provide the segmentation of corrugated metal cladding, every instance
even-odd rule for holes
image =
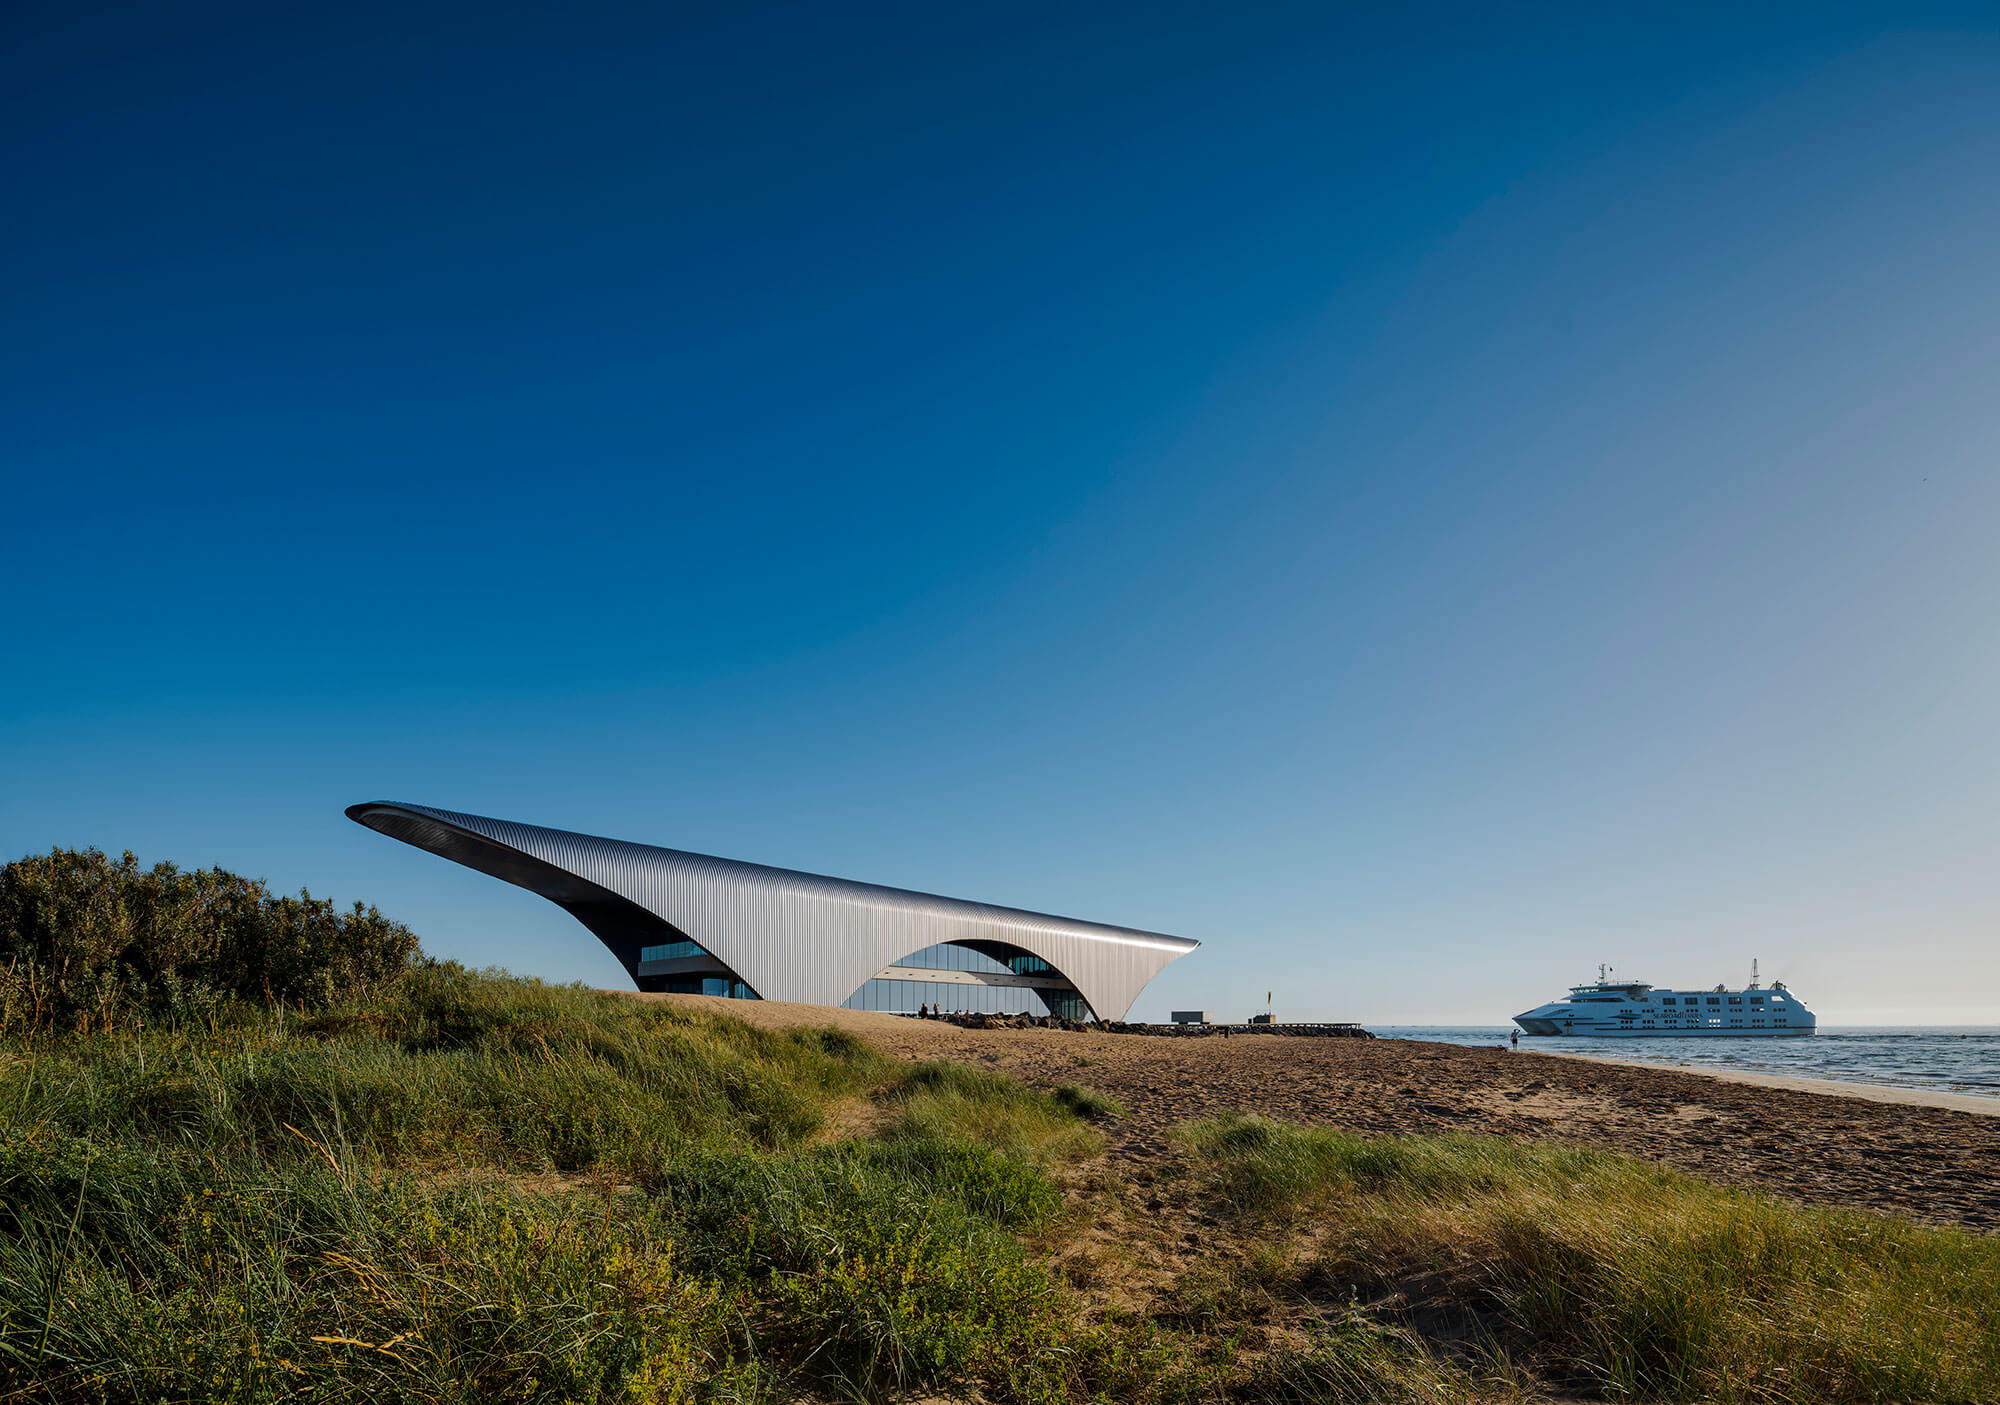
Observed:
[[[696,941],[765,999],[839,1006],[881,969],[927,947],[947,943],[998,942],[1041,957],[1071,982],[1100,1019],[1122,1020],[1142,987],[1166,965],[1199,945],[1190,939],[1069,919],[408,804],[377,802],[349,807],[346,813],[361,824],[534,891],[563,905],[596,932],[635,975],[640,947],[678,939]]]

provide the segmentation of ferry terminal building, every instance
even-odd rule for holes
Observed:
[[[1199,944],[1186,938],[971,902],[410,804],[373,802],[348,807],[345,814],[364,826],[538,894],[568,911],[609,948],[641,990],[770,999],[849,1008],[912,1012],[921,1004],[994,1013],[1052,1014],[1072,1019],[1123,1020],[1142,988],[1167,965]]]

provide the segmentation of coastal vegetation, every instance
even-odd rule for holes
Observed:
[[[0,938],[44,998],[11,1005],[0,1047],[0,1398],[57,1401],[758,1401],[960,1398],[1007,1402],[1714,1400],[1770,1402],[1981,1399],[2000,1383],[2000,1240],[1879,1215],[1802,1207],[1603,1152],[1491,1136],[1363,1137],[1233,1115],[1184,1126],[1174,1147],[1143,1165],[1102,1155],[1123,1109],[1088,1087],[1036,1088],[960,1062],[902,1063],[841,1028],[767,1029],[695,1007],[538,983],[424,959],[378,914],[292,908],[233,877],[143,870],[98,857],[13,877]],[[351,921],[354,951],[316,967],[285,964],[295,922]],[[224,913],[231,937],[191,938],[192,913]],[[63,944],[61,914],[82,911],[97,935]],[[89,896],[89,873],[115,885],[124,908]],[[145,946],[162,930],[183,944],[171,960]]]
[[[426,964],[372,1005],[309,1016],[232,1006],[228,1018],[12,1042],[0,1067],[0,1380],[6,1394],[59,1399],[760,1400],[804,1390],[875,1396],[921,1385],[976,1381],[1023,1399],[1060,1399],[1084,1389],[1060,1296],[1026,1241],[1064,1210],[1051,1168],[1095,1146],[1087,1126],[1051,1096],[945,1067],[899,1067],[835,1030],[783,1035],[610,996]],[[979,1138],[936,1130],[968,1106],[978,1108]],[[865,1137],[827,1135],[845,1109],[876,1125]]]
[[[1794,1205],[1600,1150],[1512,1138],[1455,1136],[1362,1138],[1334,1129],[1290,1127],[1254,1117],[1224,1116],[1182,1129],[1205,1191],[1283,1252],[1264,1262],[1266,1283],[1307,1295],[1347,1292],[1357,1321],[1397,1324],[1476,1370],[1534,1379],[1602,1398],[1625,1400],[1972,1400],[1992,1397],[2000,1382],[2000,1241],[1878,1214]],[[1432,1381],[1435,1354],[1402,1362]]]
[[[273,894],[263,882],[218,869],[182,870],[170,862],[143,869],[130,851],[114,862],[98,849],[57,849],[0,866],[0,1032],[56,1027],[105,1028],[148,1013],[180,1019],[232,999],[307,1007],[363,999],[399,977],[418,955],[418,941],[408,928],[359,903],[345,912],[304,892],[295,897]]]

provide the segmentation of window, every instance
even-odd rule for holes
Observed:
[[[1054,991],[1044,992],[1023,988],[970,986],[954,983],[879,978],[868,981],[845,1003],[843,1008],[913,1014],[921,1003],[943,1009],[995,1014],[1052,1014],[1049,1001],[1061,1001],[1066,993]]]
[[[845,1004],[845,1008],[910,1013],[923,1004],[946,1009],[1003,1014],[1059,1013],[1082,1019],[1085,1013],[1074,995],[1063,991],[920,980],[922,979],[870,979]],[[908,954],[892,964],[908,969],[1032,976],[1059,974],[1044,961],[1025,952],[1011,951],[998,958],[963,945],[939,944]]]
[[[658,945],[642,948],[639,958],[641,962],[680,959],[708,954],[705,950],[692,941],[684,940],[663,945]]]
[[[1721,1002],[1719,997],[1711,996],[1706,998],[1707,1005],[1712,1006],[1718,1006]]]
[[[1670,996],[1664,996],[1661,1002],[1664,1006],[1675,1006],[1677,1003],[1676,997]]]
[[[667,993],[696,994],[738,999],[759,999],[743,982],[718,977],[669,978],[662,987]]]

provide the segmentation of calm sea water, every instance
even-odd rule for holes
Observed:
[[[1724,1067],[1766,1073],[2000,1098],[2000,1027],[1822,1027],[1815,1036],[1787,1038],[1611,1039],[1523,1036],[1519,1047],[1525,1051],[1590,1054],[1693,1068]],[[1368,1026],[1371,1032],[1383,1037],[1429,1040],[1476,1046],[1506,1045],[1511,1027]]]

